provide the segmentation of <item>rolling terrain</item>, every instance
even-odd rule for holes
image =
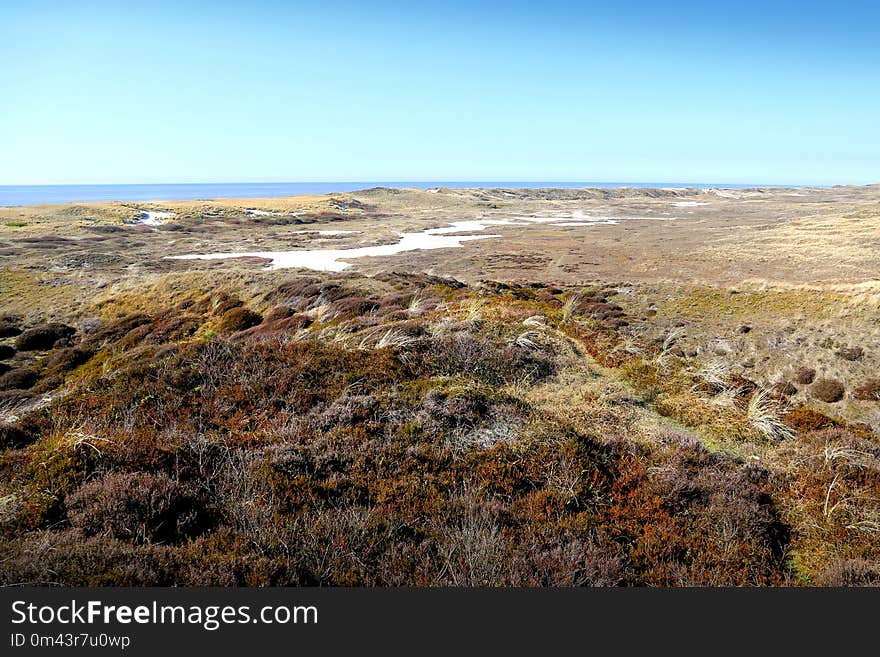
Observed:
[[[370,189],[347,194],[266,199],[84,204],[0,208],[0,574],[3,584],[137,585],[859,585],[880,583],[880,439],[880,186],[834,188],[450,190]],[[435,247],[393,252],[404,233]],[[331,262],[333,272],[289,266]]]

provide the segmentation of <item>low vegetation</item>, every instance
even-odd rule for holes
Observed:
[[[634,321],[612,286],[567,287],[496,283],[473,285],[422,275],[385,274],[376,276],[287,276],[255,292],[232,286],[207,294],[179,287],[145,299],[142,292],[115,291],[77,321],[34,324],[15,317],[0,318],[0,328],[13,343],[14,366],[0,377],[0,583],[87,585],[502,585],[532,586],[869,584],[880,582],[880,452],[872,431],[790,400],[792,392],[758,385],[725,365],[688,356],[681,329],[650,342],[629,329]],[[843,397],[842,385],[798,371],[792,379],[829,404]],[[872,379],[852,391],[859,400],[877,398]]]

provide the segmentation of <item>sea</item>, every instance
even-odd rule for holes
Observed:
[[[610,188],[618,187],[665,188],[695,187],[700,188],[739,188],[779,186],[775,185],[706,183],[638,182],[478,181],[372,181],[368,182],[320,182],[141,184],[51,185],[0,185],[0,206],[10,206],[108,201],[206,200],[224,198],[262,198],[290,196],[304,194],[321,194],[351,192],[374,187],[391,187],[428,189],[440,187],[459,188]]]

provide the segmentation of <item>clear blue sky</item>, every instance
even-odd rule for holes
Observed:
[[[875,1],[811,2],[636,2],[349,2],[52,2],[0,0],[0,184],[359,180],[506,180],[804,183],[880,183],[880,3]]]

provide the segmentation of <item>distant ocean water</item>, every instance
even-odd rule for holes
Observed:
[[[259,198],[355,191],[379,186],[427,189],[437,187],[460,188],[576,188],[651,187],[746,188],[758,185],[734,184],[619,182],[569,182],[467,181],[461,182],[439,181],[433,182],[388,181],[384,182],[250,183],[145,184],[59,185],[0,185],[0,206],[70,203],[78,202],[118,201],[188,200],[228,198]]]

